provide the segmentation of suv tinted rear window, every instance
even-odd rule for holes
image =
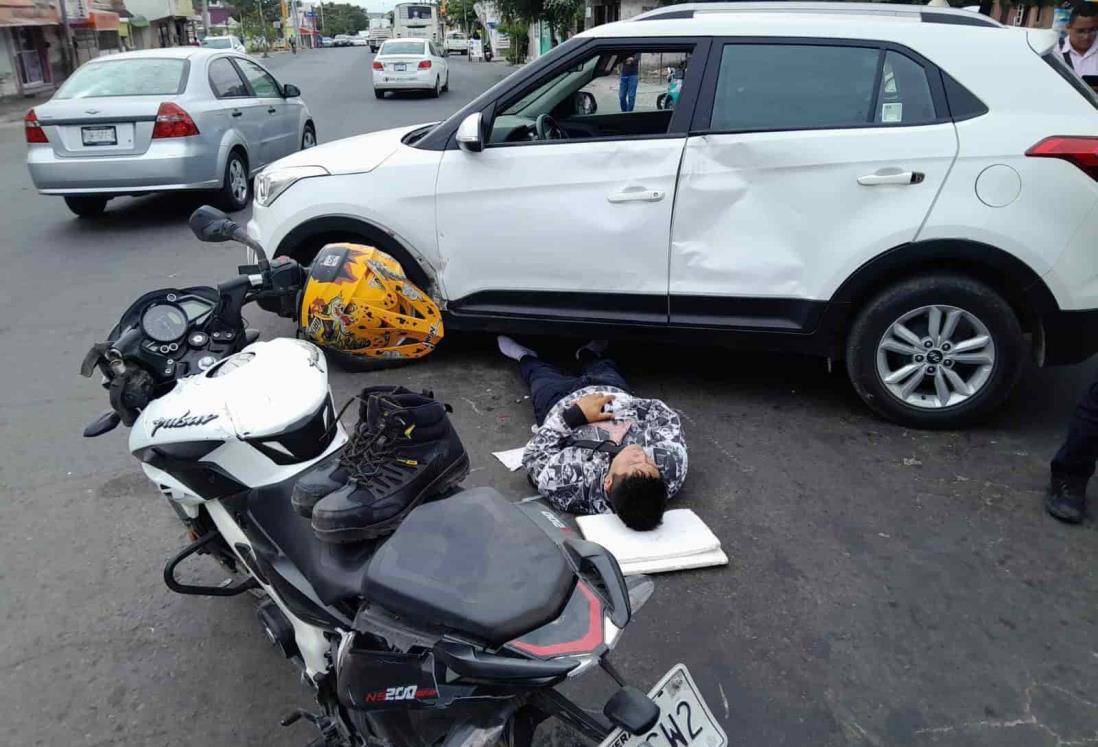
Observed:
[[[1096,93],[1068,67],[1058,49],[1054,48],[1041,57],[1064,79],[1098,110],[1098,93]]]
[[[717,83],[710,129],[718,131],[751,131],[812,129],[863,126],[873,122],[873,104],[878,83],[877,75],[881,54],[879,49],[867,47],[751,44],[729,44],[724,47]]]
[[[56,99],[63,99],[145,95],[175,95],[183,92],[186,84],[187,61],[182,59],[154,58],[128,58],[130,59],[97,62],[86,64],[80,68],[66,81],[55,95]]]

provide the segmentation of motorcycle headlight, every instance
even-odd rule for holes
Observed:
[[[302,179],[330,175],[329,171],[320,166],[289,166],[264,170],[255,179],[255,200],[258,205],[266,207],[273,203],[280,195],[296,182]]]

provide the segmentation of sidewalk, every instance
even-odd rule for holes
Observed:
[[[19,95],[0,98],[0,126],[5,127],[15,126],[22,123],[23,118],[30,109],[47,101],[54,92],[50,91],[30,96],[23,96]]]

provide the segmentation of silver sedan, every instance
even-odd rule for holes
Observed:
[[[287,155],[316,144],[315,124],[295,85],[281,84],[256,61],[230,50],[187,47],[122,53],[84,63],[48,101],[28,112],[24,121],[28,150],[27,161],[32,181],[41,194],[63,196],[70,209],[81,217],[101,214],[111,197],[164,191],[217,190],[222,207],[236,211],[247,205],[251,195],[251,177],[264,166]]]

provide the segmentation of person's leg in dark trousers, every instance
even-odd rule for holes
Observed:
[[[1090,385],[1072,414],[1066,439],[1050,464],[1051,478],[1046,507],[1056,517],[1069,522],[1081,521],[1085,512],[1085,495],[1087,483],[1094,473],[1098,454],[1098,377]]]
[[[586,350],[582,350],[579,356],[581,363],[581,372],[588,385],[596,385],[613,386],[621,389],[626,392],[631,391],[629,386],[617,365],[611,359],[593,354]]]
[[[534,355],[525,355],[519,362],[520,371],[529,389],[537,425],[542,425],[546,416],[551,408],[564,397],[582,387],[581,379],[563,372],[551,364],[545,362]]]

